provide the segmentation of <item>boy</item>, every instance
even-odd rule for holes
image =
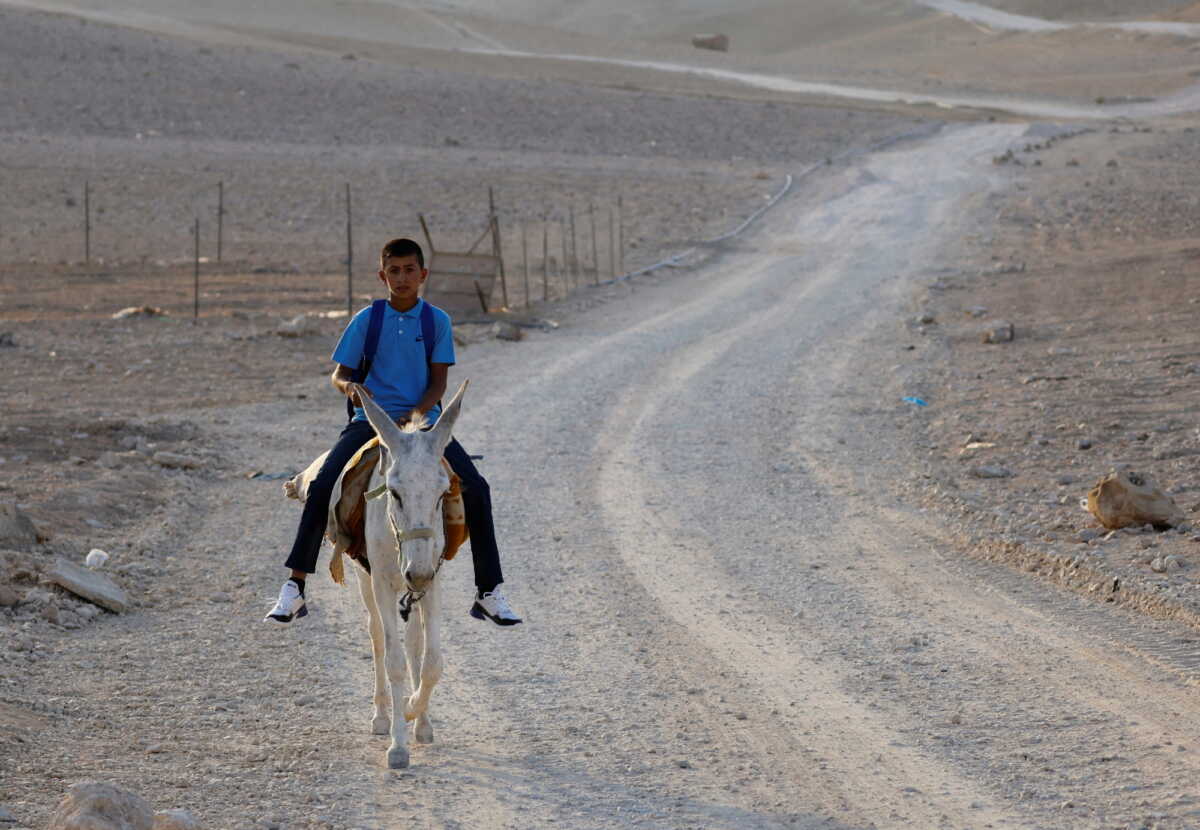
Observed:
[[[425,303],[418,293],[428,274],[420,245],[411,239],[394,239],[382,248],[379,278],[389,293],[381,333],[370,371],[360,384],[382,408],[401,424],[424,417],[432,424],[440,413],[439,401],[445,393],[449,366],[455,363],[450,317],[432,304],[435,338],[429,359],[422,338],[421,312]],[[293,570],[264,621],[286,623],[307,615],[304,593],[306,576],[314,572],[326,524],[331,491],[346,462],[375,434],[352,388],[362,357],[371,310],[369,306],[356,314],[341,336],[332,356],[336,364],[331,383],[355,405],[354,414],[310,486],[291,553],[285,564]],[[495,537],[489,487],[457,440],[451,439],[443,456],[460,479],[478,592],[469,614],[478,619],[487,619],[502,627],[521,623],[498,588],[503,579]]]

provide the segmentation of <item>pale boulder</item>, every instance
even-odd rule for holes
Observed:
[[[1103,478],[1088,492],[1087,509],[1104,527],[1112,529],[1149,524],[1157,527],[1178,525],[1185,520],[1185,515],[1178,505],[1148,477],[1135,472],[1125,470],[1111,473]]]
[[[48,830],[154,830],[155,821],[152,807],[139,796],[108,783],[92,781],[83,781],[71,787],[48,823]]]

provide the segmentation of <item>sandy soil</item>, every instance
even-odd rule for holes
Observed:
[[[107,127],[54,118],[69,94],[23,87],[30,124],[1,134],[14,155],[54,169],[57,155],[85,148],[101,170],[144,168],[152,217],[138,225],[129,206],[106,258],[149,265],[97,273],[36,252],[6,260],[0,324],[6,405],[0,419],[0,496],[17,502],[51,538],[0,554],[0,583],[20,600],[0,613],[0,803],[21,827],[40,827],[71,781],[102,777],[139,792],[159,807],[187,807],[209,827],[1190,827],[1196,825],[1196,550],[1193,533],[1095,535],[1077,503],[1091,481],[1119,462],[1155,474],[1193,515],[1200,507],[1192,460],[1196,445],[1195,136],[1192,120],[1132,125],[919,124],[916,116],[762,100],[614,90],[548,80],[535,87],[583,116],[605,107],[673,143],[661,151],[593,130],[553,147],[544,122],[503,116],[532,86],[527,79],[402,70],[304,53],[305,85],[278,68],[281,113],[310,94],[331,103],[344,66],[430,91],[415,123],[444,125],[399,143],[433,165],[447,124],[477,134],[445,101],[461,95],[506,131],[470,175],[538,181],[529,206],[561,189],[621,182],[647,230],[640,256],[685,243],[751,210],[784,173],[814,169],[745,236],[708,248],[702,265],[585,291],[533,309],[523,319],[557,321],[514,344],[487,338],[462,346],[454,376],[473,379],[459,434],[493,484],[510,593],[528,622],[507,632],[468,619],[470,573],[446,569],[448,672],[433,701],[439,743],[415,751],[411,770],[386,771],[383,740],[369,736],[370,654],[355,593],[314,578],[312,616],[286,631],[261,625],[297,515],[277,480],[325,449],[338,427],[339,404],[324,378],[339,321],[315,314],[343,301],[298,197],[310,167],[333,180],[366,172],[392,149],[384,135],[329,158],[336,112],[288,129],[197,97],[195,132],[140,145],[122,116]],[[186,319],[186,272],[136,248],[174,202],[165,173],[222,165],[265,183],[285,177],[272,247],[238,255],[269,270],[212,273],[200,322]],[[277,52],[194,43],[7,11],[26,37],[116,46],[151,65],[167,56],[197,74],[211,57],[229,67],[228,89],[269,77]],[[95,545],[113,554],[107,571],[132,593],[133,612],[111,616],[38,583],[53,555],[77,559]],[[460,239],[470,234],[474,184],[437,202]],[[107,314],[140,293],[176,312],[164,317],[114,321]],[[52,213],[39,208],[0,223],[8,245],[36,235]],[[1000,316],[1017,324],[1014,343],[982,345],[977,329]],[[200,459],[198,470],[168,470],[151,459],[161,449]],[[978,463],[1005,465],[1014,476],[980,481],[968,473]],[[280,337],[285,320],[309,311],[307,335]],[[169,88],[147,91],[147,107],[174,107]],[[1149,563],[1170,553],[1184,566],[1157,574]]]

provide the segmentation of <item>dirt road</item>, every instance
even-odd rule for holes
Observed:
[[[447,671],[432,708],[440,742],[415,749],[410,770],[386,771],[384,738],[369,736],[371,680],[368,643],[355,591],[312,580],[313,615],[286,630],[259,623],[283,573],[279,561],[298,514],[273,482],[245,480],[242,471],[292,469],[326,447],[335,429],[337,405],[319,377],[297,391],[308,399],[212,410],[202,437],[223,459],[216,473],[175,480],[168,521],[131,542],[131,548],[161,551],[150,608],[59,640],[53,659],[31,664],[26,695],[43,703],[37,757],[21,757],[4,789],[22,795],[19,817],[37,827],[70,780],[98,776],[127,785],[160,806],[186,806],[212,827],[1009,827],[1194,826],[1200,818],[1195,798],[1197,716],[1189,666],[1169,650],[1142,650],[1129,643],[1179,641],[1188,632],[1112,613],[964,556],[904,495],[916,450],[893,439],[912,411],[900,398],[916,354],[898,352],[896,320],[913,280],[953,262],[956,241],[976,229],[995,169],[989,160],[1022,135],[1019,125],[956,128],[821,172],[702,272],[627,285],[626,295],[578,312],[563,328],[512,345],[496,341],[464,349],[456,375],[473,379],[458,435],[492,481],[510,591],[527,624],[504,632],[469,619],[469,559],[446,569]]]

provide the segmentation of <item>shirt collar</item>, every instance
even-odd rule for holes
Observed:
[[[414,318],[419,317],[424,300],[419,297],[417,302],[413,307],[406,311],[402,312],[397,312],[400,316],[408,318]]]

